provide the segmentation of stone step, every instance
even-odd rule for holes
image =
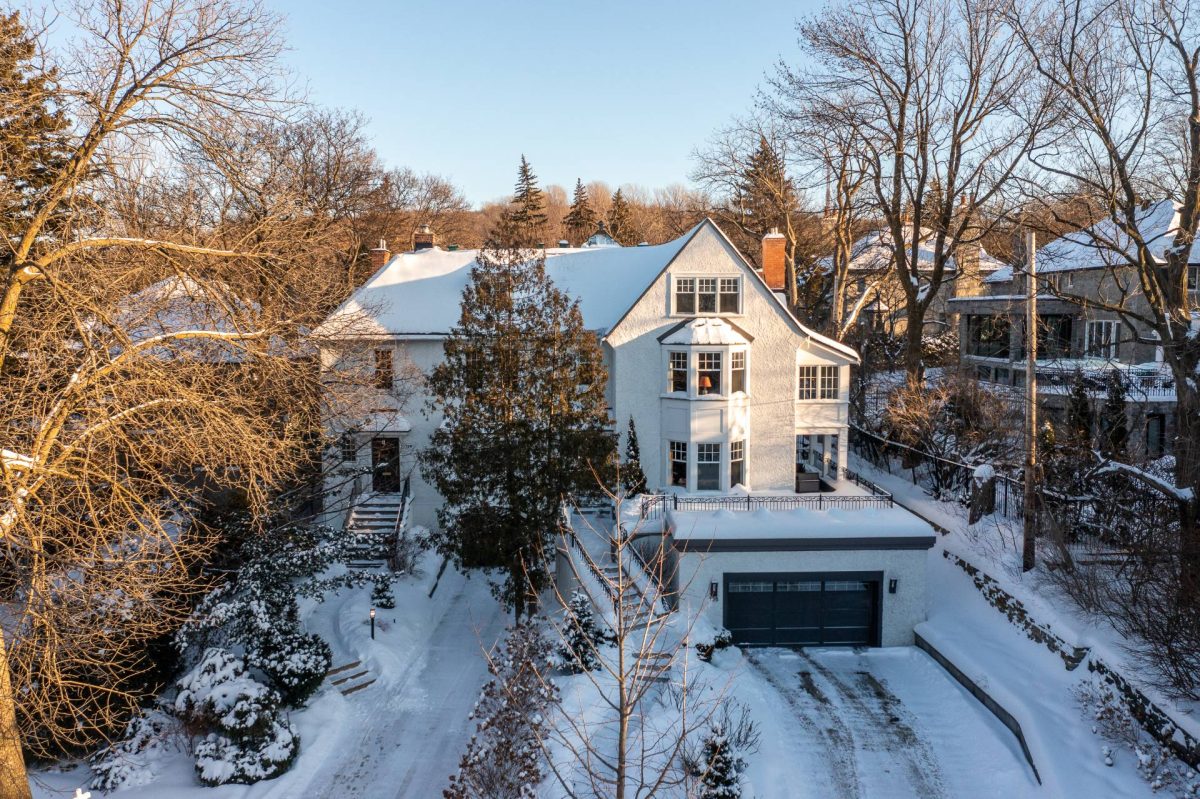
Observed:
[[[335,686],[339,686],[347,682],[366,676],[369,672],[365,669],[358,672],[336,680],[332,680],[331,684]]]
[[[377,681],[373,677],[372,679],[357,685],[348,688],[341,691],[344,696],[347,696],[368,687]]]
[[[327,672],[326,676],[332,676],[360,666],[362,661],[357,660],[338,667],[332,668]]]

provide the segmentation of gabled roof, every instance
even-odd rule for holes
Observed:
[[[850,271],[863,271],[874,272],[889,269],[893,259],[893,238],[890,230],[881,229],[866,234],[851,246],[852,257],[849,267]],[[919,270],[931,270],[933,266],[933,231],[922,228],[917,254]],[[993,257],[980,246],[979,251],[979,269],[985,273],[1003,268],[1004,263]],[[953,256],[947,261],[947,270],[952,272],[957,270],[957,262]],[[829,257],[819,262],[828,269],[833,262]],[[953,248],[954,241],[947,236],[946,248]]]
[[[445,335],[459,322],[461,299],[479,250],[443,250],[436,247],[394,256],[328,318],[316,331],[317,336],[360,335]],[[685,245],[690,235],[656,246],[622,247],[555,248],[545,249],[547,274],[556,286],[578,300],[587,329],[609,331],[644,290]]]
[[[754,337],[733,323],[718,317],[699,317],[681,321],[657,338],[660,343],[671,345],[743,345],[751,343]]]
[[[1131,264],[1126,255],[1134,255],[1132,239],[1119,228],[1112,219],[1108,218],[1082,230],[1067,234],[1038,248],[1037,273],[1059,272],[1127,266]],[[1161,200],[1139,210],[1137,214],[1138,228],[1147,241],[1156,259],[1161,261],[1167,248],[1172,246],[1179,226],[1179,206],[1171,200]],[[1006,267],[985,279],[990,283],[1008,282],[1012,279],[1012,267]]]

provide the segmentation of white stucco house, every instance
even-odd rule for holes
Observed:
[[[614,428],[623,435],[631,418],[636,425],[650,496],[639,501],[639,534],[665,536],[679,563],[679,603],[698,607],[717,625],[727,626],[740,644],[911,644],[913,625],[924,618],[924,553],[934,542],[931,528],[846,472],[849,369],[859,361],[855,351],[804,326],[775,292],[782,289],[782,250],[772,234],[764,240],[764,272],[755,271],[711,220],[705,220],[676,240],[656,246],[619,247],[605,236],[594,236],[586,247],[546,249],[546,269],[555,284],[579,300],[585,325],[599,336],[608,372],[608,401]],[[325,367],[331,369],[351,357],[374,369],[380,386],[369,421],[346,433],[341,455],[351,465],[373,468],[356,486],[357,503],[388,503],[404,483],[411,487],[411,521],[434,528],[440,499],[415,468],[416,455],[440,420],[418,395],[400,409],[389,389],[402,363],[427,371],[441,360],[443,341],[459,317],[459,303],[477,252],[434,247],[431,235],[418,234],[413,250],[392,256],[382,245],[376,252],[380,269],[316,331]]]

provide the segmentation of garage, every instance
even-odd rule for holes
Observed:
[[[724,625],[731,633],[735,644],[767,646],[878,646],[880,642],[880,589],[883,575],[879,572],[830,572],[794,573],[726,573],[724,581]]]

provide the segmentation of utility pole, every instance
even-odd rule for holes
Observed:
[[[1034,569],[1036,561],[1036,531],[1037,527],[1036,500],[1036,473],[1039,468],[1037,456],[1037,384],[1036,371],[1037,349],[1037,304],[1036,233],[1027,230],[1025,238],[1026,276],[1026,303],[1025,346],[1027,359],[1025,381],[1025,457],[1023,503],[1023,571],[1028,572]]]

